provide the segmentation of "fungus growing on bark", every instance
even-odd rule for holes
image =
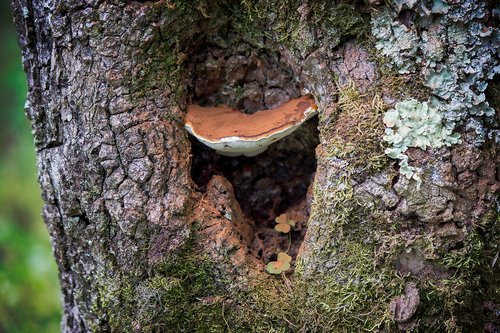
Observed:
[[[225,105],[216,107],[204,107],[193,104],[189,105],[187,114],[185,118],[185,128],[201,142],[221,154],[227,156],[255,156],[265,151],[270,144],[279,140],[293,132],[304,122],[316,114],[317,107],[312,96],[304,96],[291,100],[273,109],[261,111],[251,114],[246,114]]]

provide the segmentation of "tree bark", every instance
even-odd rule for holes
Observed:
[[[462,73],[456,70],[451,30],[480,25],[481,30],[463,30],[476,41],[468,50],[473,69],[485,83],[497,63],[498,19],[493,2],[437,1],[434,6],[415,1],[379,4],[375,1],[322,2],[318,1],[118,1],[12,0],[29,90],[26,112],[32,124],[44,205],[43,215],[51,237],[62,289],[62,332],[336,332],[420,330],[425,331],[495,331],[499,324],[498,256],[500,232],[495,202],[499,184],[498,147],[494,140],[496,115],[459,113],[454,131],[462,136],[460,144],[428,149],[410,148],[406,153],[412,166],[420,170],[422,185],[400,174],[398,162],[385,156],[383,112],[410,97],[422,101],[437,95],[443,104],[451,100],[425,81],[438,68],[448,68],[458,87],[450,93],[463,97],[473,92],[458,84]],[[307,92],[318,101],[318,124],[308,125],[255,160],[223,159],[189,138],[182,122],[188,103],[232,104],[251,112],[277,104]],[[263,267],[288,247],[293,268],[280,275],[268,274]],[[283,212],[299,220],[289,239],[273,230],[273,219]],[[498,108],[498,83],[490,82],[485,103]],[[400,44],[406,33],[416,37],[414,52]],[[383,15],[389,15],[392,35],[382,35]],[[444,38],[432,51],[428,40]],[[241,185],[246,176],[253,179],[251,186]],[[396,54],[385,52],[392,44]],[[305,179],[314,173],[311,185]]]

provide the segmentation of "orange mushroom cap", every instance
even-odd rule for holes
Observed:
[[[291,100],[273,109],[257,112],[253,114],[246,114],[225,105],[216,107],[204,107],[193,104],[189,105],[187,114],[185,118],[185,128],[200,141],[223,155],[236,156],[240,155],[253,156],[265,151],[270,144],[282,138],[296,130],[302,123],[317,113],[317,107],[312,96],[303,96]]]

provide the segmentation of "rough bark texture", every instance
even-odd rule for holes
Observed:
[[[12,0],[29,87],[27,113],[33,127],[44,206],[43,213],[51,237],[60,274],[64,310],[62,328],[64,332],[330,332],[421,330],[426,331],[497,330],[499,308],[497,256],[500,233],[494,205],[499,184],[498,147],[492,139],[477,145],[477,133],[468,126],[457,127],[463,142],[452,147],[407,150],[411,164],[422,169],[422,186],[400,175],[396,163],[384,155],[382,111],[411,96],[424,101],[431,93],[417,72],[402,75],[392,71],[374,48],[370,34],[370,18],[390,7],[374,3],[319,1],[134,1]],[[226,103],[251,111],[274,106],[303,92],[315,96],[319,109],[318,131],[310,125],[255,159],[223,159],[190,140],[181,123],[188,103],[213,104]],[[292,271],[276,276],[264,272],[264,266],[288,246],[293,258]],[[299,221],[289,239],[273,230],[273,219],[283,212]],[[391,9],[410,30],[421,31],[413,26],[414,2]],[[486,4],[484,25],[495,26],[492,4]],[[489,91],[492,105],[498,106],[498,89]]]

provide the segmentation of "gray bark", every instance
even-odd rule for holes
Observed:
[[[384,7],[362,3],[318,4],[313,1],[294,2],[203,1],[195,3],[160,1],[114,1],[12,0],[29,88],[26,112],[32,124],[44,205],[43,215],[51,237],[62,289],[62,332],[286,332],[308,332],[427,329],[448,330],[493,329],[498,326],[497,245],[499,234],[494,204],[499,182],[497,144],[488,140],[478,147],[474,133],[461,128],[462,144],[431,150],[409,149],[410,160],[425,171],[421,188],[398,174],[396,163],[383,155],[381,115],[369,108],[376,96],[385,98],[385,109],[404,97],[429,93],[414,77],[385,72],[368,39],[370,15]],[[282,245],[273,234],[259,244],[255,231],[267,228],[249,218],[233,181],[217,175],[202,186],[193,182],[191,170],[195,152],[181,121],[191,100],[239,102],[247,109],[259,109],[298,95],[301,89],[314,94],[320,111],[316,174],[310,191],[289,208],[305,213],[309,219],[297,241],[292,241],[294,271],[275,278],[262,269]],[[306,150],[317,143],[313,129],[308,129],[271,151],[284,156],[288,145]],[[357,90],[368,95],[359,99],[356,106],[337,104],[340,93],[336,81],[342,87],[353,81]],[[237,71],[250,63],[260,64],[266,76],[246,79]],[[253,206],[264,203],[270,192],[253,195]],[[387,85],[394,75],[402,88]],[[243,98],[232,82],[242,82]],[[270,166],[271,157],[263,157],[260,163]],[[247,78],[252,69],[245,68]]]

